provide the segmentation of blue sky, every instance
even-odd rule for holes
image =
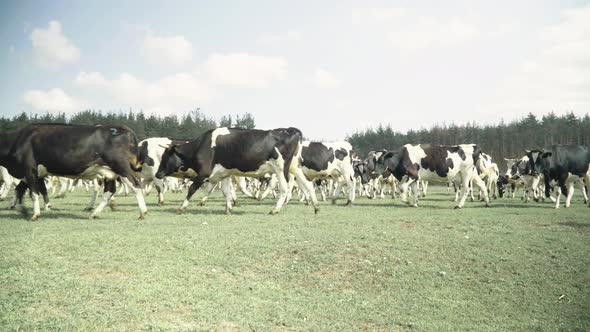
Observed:
[[[219,119],[223,114],[253,113],[260,128],[297,126],[308,138],[338,140],[355,131],[383,123],[402,131],[443,123],[475,121],[482,124],[517,118],[530,112],[541,115],[550,111],[588,113],[590,101],[590,4],[583,1],[449,1],[307,1],[293,2],[271,1],[153,1],[6,1],[0,3],[0,81],[0,115],[12,116],[21,112],[74,112],[87,108],[111,111],[131,109],[160,114],[183,113],[198,106],[209,116]]]

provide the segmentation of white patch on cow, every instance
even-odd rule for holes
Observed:
[[[211,146],[212,148],[216,146],[216,141],[218,136],[231,134],[228,128],[226,127],[222,127],[215,129],[211,134]]]
[[[404,146],[407,149],[409,158],[412,163],[416,163],[419,164],[422,159],[426,157],[426,153],[425,152],[421,147],[420,145],[414,145],[408,144]]]
[[[309,141],[303,141],[302,144],[303,147],[309,147],[309,146],[311,142]]]
[[[44,177],[45,177],[49,174],[46,167],[44,165],[40,164],[39,164],[37,168],[37,176],[41,178]]]

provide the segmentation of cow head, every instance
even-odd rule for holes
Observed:
[[[509,182],[508,180],[508,176],[504,175],[499,177],[496,184],[498,189],[499,197],[502,198],[506,190],[506,187]]]
[[[355,177],[361,177],[361,183],[364,184],[368,183],[370,179],[370,175],[368,170],[366,161],[362,161],[358,160],[353,162],[353,168]]]
[[[154,161],[148,154],[148,142],[144,141],[139,147],[138,161],[143,164],[144,163],[149,166],[153,166],[155,165]]]
[[[549,167],[549,159],[552,155],[552,152],[548,151],[535,149],[536,150],[526,150],[528,161],[526,165],[525,172],[524,174],[537,175],[542,174],[545,169]]]
[[[158,169],[156,174],[156,178],[161,179],[172,174],[184,171],[184,159],[182,155],[178,150],[177,145],[173,145],[170,147],[165,149]]]

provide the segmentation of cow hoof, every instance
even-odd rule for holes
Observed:
[[[315,206],[317,207],[314,207],[314,214],[318,214],[319,210],[320,210],[319,207]]]
[[[353,205],[352,201],[350,200],[349,199],[345,205],[346,206],[352,207]]]
[[[92,213],[89,217],[89,219],[93,220],[98,219],[98,216],[93,214]]]
[[[225,215],[231,215],[231,210],[227,209],[225,211]]]
[[[45,211],[51,211],[52,207],[51,204],[47,204],[44,208]]]
[[[30,219],[30,221],[36,221],[38,220],[40,215],[33,215]]]
[[[458,205],[453,208],[455,209],[461,209],[462,207]]]
[[[109,208],[110,206],[111,211],[115,211],[117,206],[116,202],[112,200],[111,201],[109,204]]]
[[[176,213],[179,214],[179,215],[184,213],[184,209],[178,208],[177,210],[176,208]]]
[[[238,205],[238,201],[236,200],[231,202],[233,203],[231,204],[235,207],[236,207],[240,206]]]
[[[272,209],[269,213],[269,215],[276,215],[278,212],[279,211],[273,210]]]
[[[145,213],[140,213],[140,214],[137,220],[144,220],[145,218]]]
[[[411,204],[411,207],[416,208],[419,206],[417,204],[413,204],[412,206]]]
[[[157,205],[159,206],[163,206],[164,205],[164,201],[161,201],[160,203],[159,201]]]
[[[84,211],[92,211],[93,208],[89,207],[87,207],[82,210]]]
[[[331,204],[334,205],[338,202],[337,201],[336,199],[332,199]]]
[[[492,206],[489,204],[485,204],[485,208],[489,208]]]
[[[198,203],[198,206],[204,206],[205,204],[206,203],[202,201]]]

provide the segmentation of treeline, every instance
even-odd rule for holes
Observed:
[[[0,117],[0,132],[19,128],[31,123],[63,123],[85,125],[95,125],[99,124],[106,125],[113,124],[126,125],[134,131],[140,140],[150,137],[167,137],[183,139],[193,139],[207,130],[221,126],[249,129],[255,128],[255,118],[249,113],[234,116],[226,115],[221,117],[219,123],[204,114],[198,109],[180,116],[176,115],[159,116],[154,114],[146,115],[142,111],[136,112],[130,111],[126,113],[118,112],[110,112],[104,113],[100,111],[90,110],[79,112],[69,116],[64,113],[57,114],[47,113],[41,115],[22,113],[12,118]]]
[[[484,152],[492,156],[502,170],[506,166],[502,158],[514,158],[523,156],[526,149],[549,147],[554,144],[575,144],[590,145],[590,118],[588,114],[578,117],[572,112],[559,116],[551,112],[539,118],[530,112],[526,117],[507,123],[501,122],[495,125],[480,126],[475,123],[469,123],[462,125],[437,125],[429,129],[411,130],[406,133],[393,131],[390,125],[385,126],[381,125],[374,129],[368,129],[348,136],[347,139],[362,156],[366,156],[368,151],[382,148],[394,150],[408,143],[427,143],[447,145],[452,145],[464,143],[476,143],[480,145]]]

